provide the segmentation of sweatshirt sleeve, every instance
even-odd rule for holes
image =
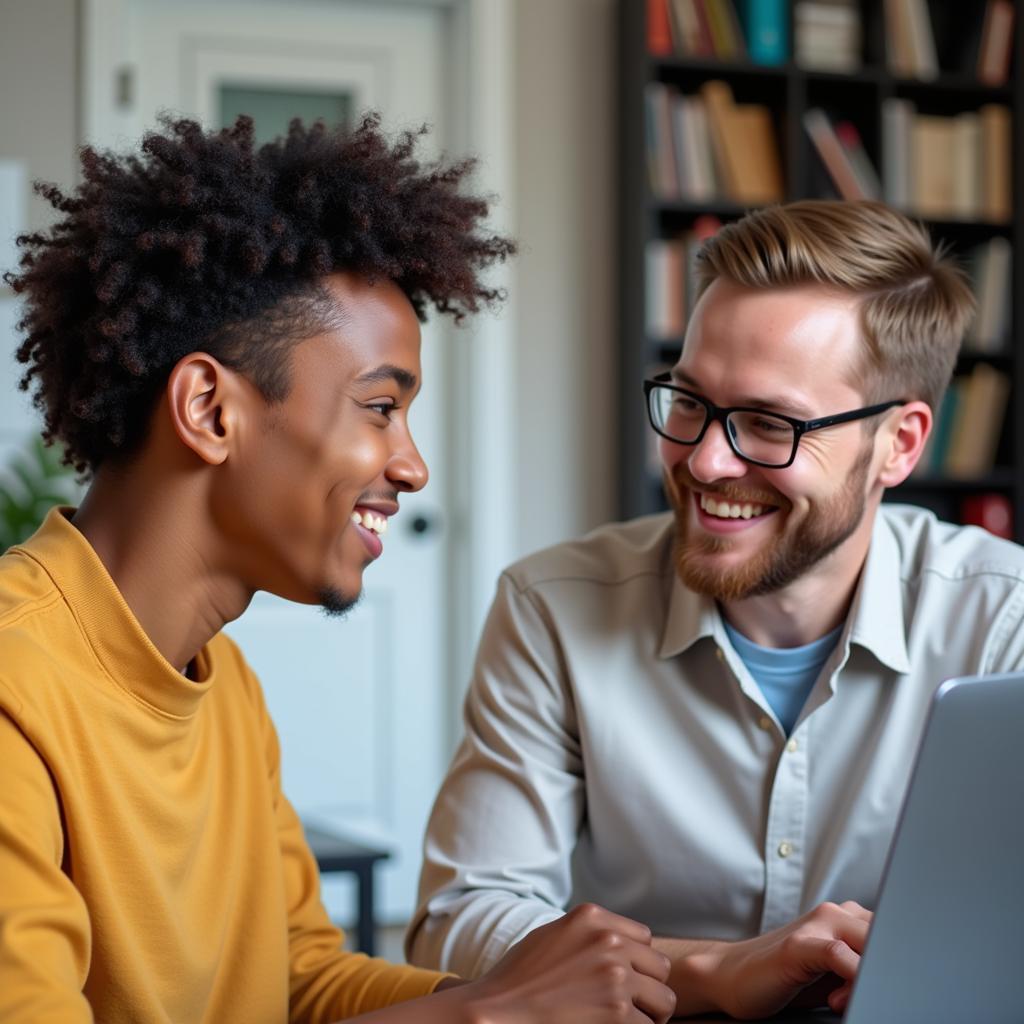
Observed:
[[[92,1012],[83,994],[91,952],[90,920],[84,900],[62,868],[64,845],[59,801],[46,764],[14,720],[0,710],[0,955],[0,1019],[9,1024],[58,1020],[65,1024],[93,1021]]]
[[[445,974],[392,963],[342,949],[343,935],[331,922],[320,899],[318,868],[304,836],[300,820],[281,789],[281,758],[276,732],[259,693],[268,771],[274,800],[288,915],[290,1021],[294,1024],[326,1024],[432,993]],[[251,684],[259,690],[250,672]]]

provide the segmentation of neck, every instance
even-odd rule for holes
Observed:
[[[177,669],[184,672],[199,650],[228,622],[241,615],[253,596],[218,558],[218,545],[210,534],[208,504],[201,475],[133,464],[130,473],[101,466],[72,522],[94,549],[138,622],[161,655]]]
[[[722,614],[729,624],[750,640],[764,647],[785,648],[804,646],[826,635],[844,622],[848,614],[869,549],[876,510],[873,506],[866,513],[856,531],[834,551],[803,576],[779,591],[721,604]]]

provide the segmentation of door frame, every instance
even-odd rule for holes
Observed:
[[[470,676],[475,645],[501,570],[516,554],[514,487],[516,463],[515,396],[517,368],[513,346],[517,313],[514,263],[496,269],[492,279],[509,295],[497,316],[483,312],[466,328],[453,330],[447,367],[452,399],[445,427],[451,484],[444,501],[450,515],[448,628],[444,643],[448,668],[444,719],[448,724],[447,747],[452,750],[461,731],[460,700]],[[446,19],[450,57],[445,92],[450,110],[450,152],[479,154],[478,188],[499,198],[489,224],[497,231],[513,234],[516,222],[514,160],[515,110],[515,58],[508,41],[515,39],[514,0],[375,0],[375,5],[427,6],[441,9]],[[133,145],[127,114],[119,108],[118,93],[131,70],[122,65],[120,56],[128,51],[128,0],[81,0],[81,142],[97,137],[118,139]]]

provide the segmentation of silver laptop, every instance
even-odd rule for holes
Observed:
[[[955,679],[942,684],[934,696],[883,877],[875,913],[847,1012],[843,1018],[824,1010],[795,1012],[771,1019],[794,1024],[1022,1024],[1024,1020],[1024,673]]]
[[[958,678],[944,683],[935,694],[883,878],[878,903],[845,1020],[847,1024],[884,1024],[891,1021],[936,1024],[1020,1024],[1024,1019],[1024,675]]]

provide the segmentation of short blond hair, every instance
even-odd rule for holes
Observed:
[[[720,276],[750,289],[819,284],[861,297],[861,324],[867,351],[857,375],[868,403],[896,398],[921,399],[936,410],[953,372],[962,339],[976,307],[966,276],[941,245],[934,247],[925,228],[878,201],[805,200],[762,208],[724,227],[704,245],[698,256],[698,295]]]

